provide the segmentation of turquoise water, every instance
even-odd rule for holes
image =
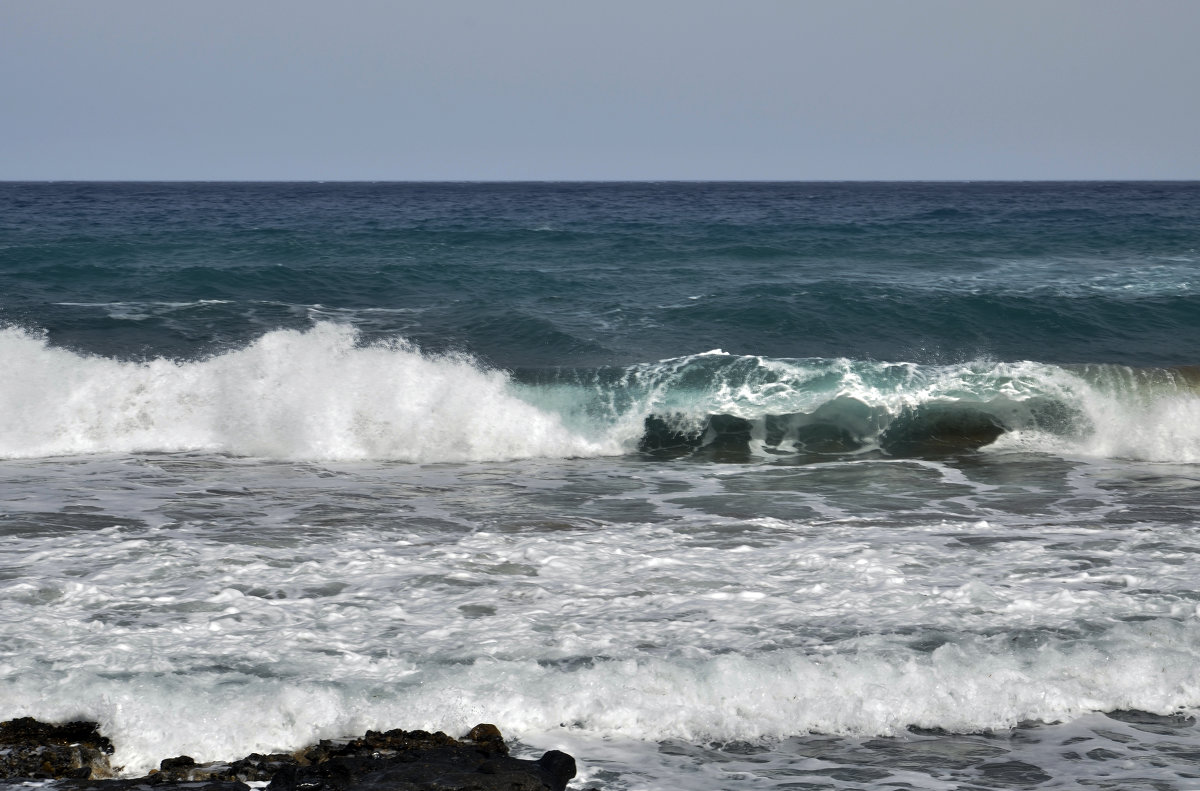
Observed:
[[[222,759],[390,726],[458,731],[491,720],[528,750],[565,749],[581,760],[581,788],[1193,788],[1200,771],[1200,607],[1194,590],[1200,465],[1200,185],[1192,183],[968,184],[5,184],[0,190],[0,715],[100,720],[131,774],[175,754]],[[172,727],[182,710],[196,727]]]

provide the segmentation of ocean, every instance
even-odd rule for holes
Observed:
[[[10,183],[0,183],[0,718],[95,719],[117,747],[112,761],[134,776],[175,755],[224,760],[390,727],[460,734],[479,722],[493,722],[524,756],[561,748],[579,761],[576,789],[1200,789],[1200,183]]]

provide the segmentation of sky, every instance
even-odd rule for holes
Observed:
[[[203,0],[0,0],[0,180],[853,180],[1200,179],[1200,0],[607,0],[587,3],[568,0]]]

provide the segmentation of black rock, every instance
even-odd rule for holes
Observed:
[[[51,786],[58,791],[166,791],[166,789],[186,787],[186,791],[250,791],[250,786],[244,783],[235,781],[207,781],[183,783],[163,780],[153,776],[133,779],[64,780]]]
[[[509,750],[500,732],[496,726],[489,724],[478,724],[467,734],[466,739],[475,742],[476,748],[486,755],[508,756]]]
[[[368,732],[364,737],[346,742],[324,741],[302,753],[303,763],[284,767],[274,775],[268,788],[272,791],[451,791],[563,791],[577,772],[573,757],[557,751],[548,752],[536,761],[511,758],[498,730],[492,725],[479,725],[470,732],[467,742],[456,740],[440,732],[432,734],[422,731]]]
[[[196,766],[195,760],[189,756],[178,756],[180,757],[169,759],[163,759],[160,763],[159,772],[187,771]]]
[[[185,787],[190,791],[249,791],[248,782],[268,781],[271,791],[563,791],[576,773],[575,760],[564,752],[550,751],[535,761],[512,758],[499,730],[493,725],[479,724],[461,741],[439,732],[391,730],[384,732],[369,731],[362,737],[344,740],[324,740],[294,754],[252,754],[236,761],[198,764],[190,755],[164,759],[147,777],[132,779],[103,779],[112,775],[107,759],[113,744],[99,733],[94,723],[47,724],[27,718],[0,724],[0,779],[30,778],[59,780],[53,788],[74,791],[151,791]]]
[[[46,779],[104,777],[111,776],[112,772],[107,756],[114,751],[110,741],[100,734],[96,722],[73,722],[62,724],[49,724],[27,717],[0,723],[0,779],[23,778]]]

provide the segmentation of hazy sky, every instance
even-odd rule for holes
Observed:
[[[636,0],[429,0],[321,0],[0,0],[0,179],[361,179],[365,180],[612,179],[1200,179],[1200,0],[820,0]]]

